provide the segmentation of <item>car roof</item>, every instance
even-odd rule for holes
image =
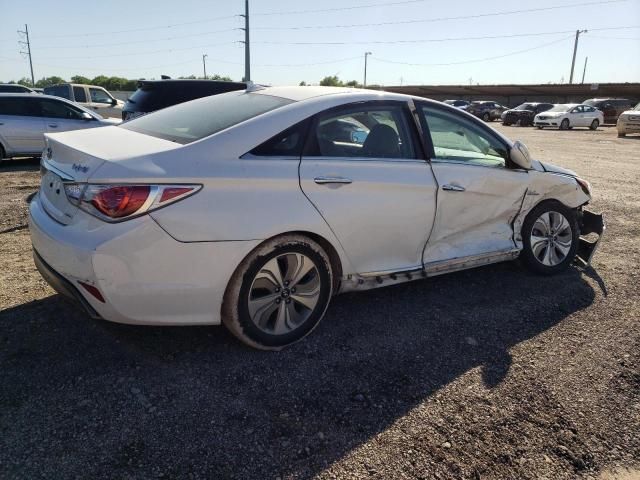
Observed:
[[[307,86],[294,86],[272,87],[254,86],[247,90],[250,93],[269,95],[288,99],[297,102],[323,96],[350,95],[354,98],[354,101],[383,100],[397,100],[406,101],[409,99],[416,99],[425,100],[424,98],[384,91],[343,87]]]

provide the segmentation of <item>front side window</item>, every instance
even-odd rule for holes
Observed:
[[[401,106],[368,107],[358,106],[353,108],[343,109],[338,112],[320,115],[314,129],[311,134],[311,147],[308,152],[308,156],[367,158],[402,158],[411,159],[416,158],[407,123],[405,112]]]
[[[73,87],[74,98],[76,102],[80,102],[83,103],[87,102],[87,99],[84,87],[76,86]]]
[[[583,107],[581,106],[577,106],[571,110],[571,113],[582,113],[583,111]]]
[[[466,118],[428,106],[421,106],[420,111],[426,124],[434,150],[435,156],[431,161],[438,162],[447,162],[489,167],[505,168],[508,155],[507,146],[482,128]]]
[[[90,88],[89,91],[91,98],[91,102],[98,103],[111,104],[113,100],[105,91],[100,89]]]
[[[206,137],[262,114],[284,106],[293,102],[289,99],[263,94],[236,91],[212,96],[180,104],[136,118],[118,127],[182,144],[187,144]]]
[[[80,111],[75,109],[69,105],[60,101],[42,99],[41,102],[42,117],[74,120],[80,119],[81,117]]]

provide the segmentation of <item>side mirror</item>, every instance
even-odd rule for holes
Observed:
[[[90,114],[86,112],[82,112],[80,116],[82,120],[89,121],[94,119],[94,117],[90,115]]]
[[[513,145],[510,151],[510,159],[518,166],[524,169],[529,170],[532,166],[531,157],[526,145],[519,141],[516,141]]]
[[[113,106],[117,105],[117,99],[113,98],[112,99],[111,105]]]

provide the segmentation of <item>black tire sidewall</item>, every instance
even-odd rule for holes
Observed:
[[[244,334],[253,342],[266,347],[282,347],[298,341],[312,331],[322,318],[328,305],[331,294],[331,275],[324,257],[313,249],[302,243],[295,242],[279,245],[268,254],[256,257],[249,265],[242,278],[242,283],[236,307],[238,312],[238,320]],[[310,258],[315,264],[320,275],[321,291],[318,303],[310,316],[303,325],[286,334],[277,336],[268,334],[257,327],[250,318],[248,307],[248,301],[251,285],[259,270],[270,260],[285,253],[300,253]]]
[[[551,275],[565,270],[572,262],[575,256],[577,250],[579,237],[579,228],[576,211],[555,200],[543,202],[534,208],[527,216],[525,220],[521,231],[523,244],[523,248],[520,257],[527,267],[536,272],[545,275]],[[534,255],[531,248],[530,237],[535,222],[543,213],[554,211],[563,215],[571,225],[572,233],[572,243],[571,248],[567,256],[560,264],[553,266],[547,266],[540,263]]]
[[[590,126],[590,129],[593,130],[597,130],[599,124],[598,120],[593,120]]]
[[[561,121],[560,128],[562,130],[568,130],[570,126],[570,123],[568,119],[564,119]]]
[[[485,113],[482,115],[482,119],[486,122],[489,122],[491,119],[491,117],[489,113]]]

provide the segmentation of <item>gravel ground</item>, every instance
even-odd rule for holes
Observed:
[[[0,169],[0,478],[62,478],[361,479],[566,479],[570,478],[637,479],[640,475],[640,299],[638,295],[640,256],[640,137],[616,138],[614,129],[547,131],[493,125],[526,142],[534,156],[573,169],[592,182],[596,194],[591,208],[607,213],[608,231],[591,270],[584,272],[574,268],[557,277],[541,278],[528,273],[516,261],[388,288],[336,297],[320,327],[302,343],[277,354],[246,349],[221,327],[154,328],[126,326],[91,320],[59,297],[41,280],[32,263],[26,219],[26,198],[38,185],[37,161],[13,161]]]

